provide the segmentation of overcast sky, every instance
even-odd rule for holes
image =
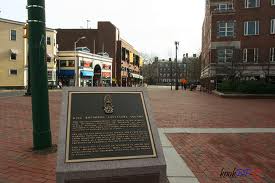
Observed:
[[[204,14],[204,10],[205,0],[75,0],[46,0],[46,15],[47,27],[54,28],[78,28],[82,27],[86,28],[87,24],[86,20],[90,20],[89,27],[96,28],[98,21],[110,21],[119,28],[122,37],[135,47],[139,51],[158,56],[161,58],[175,57],[175,50],[174,41],[179,41],[179,58],[181,58],[183,53],[199,53],[201,48],[201,30]],[[27,10],[25,9],[27,0],[0,0],[0,17],[20,21],[26,21],[27,17]]]

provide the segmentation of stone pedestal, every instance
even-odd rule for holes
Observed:
[[[56,173],[56,182],[59,183],[166,183],[166,165],[157,129],[154,122],[148,96],[146,89],[140,88],[68,88],[63,92],[62,109],[60,122],[60,126]],[[94,132],[105,134],[117,134],[121,135],[130,134],[125,138],[119,138],[113,135],[107,140],[110,142],[114,139],[113,143],[105,143],[104,147],[107,145],[110,149],[97,151],[94,147],[98,147],[101,145],[94,140],[87,144],[81,146],[82,143],[98,137],[94,137]],[[136,142],[136,135],[134,138],[131,134],[137,134],[136,129],[140,135],[141,142]],[[121,148],[113,152],[114,146],[127,147],[127,149]],[[136,122],[133,122],[132,117],[140,125],[136,127]],[[91,129],[87,129],[95,124],[98,124]],[[118,128],[111,128],[118,124]],[[98,118],[103,120],[96,120],[92,118]],[[100,142],[107,139],[99,139]],[[120,119],[125,117],[125,121]],[[90,139],[85,139],[88,135]],[[125,139],[130,139],[127,143]],[[127,128],[124,127],[127,122]],[[122,120],[123,124],[119,125]]]

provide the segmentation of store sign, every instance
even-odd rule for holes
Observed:
[[[92,62],[89,62],[85,61],[84,63],[84,67],[92,67]]]
[[[106,70],[111,70],[111,65],[103,64],[103,69]]]
[[[102,72],[102,77],[106,78],[110,78],[111,76],[111,72]]]

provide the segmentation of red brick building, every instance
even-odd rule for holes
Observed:
[[[205,17],[202,32],[202,49],[201,58],[202,68],[201,77],[203,81],[208,82],[212,79],[214,80],[232,76],[244,79],[252,79],[268,78],[275,79],[275,0],[206,0]]]
[[[138,51],[135,50],[133,46],[128,43],[120,37],[120,33],[118,28],[110,22],[98,22],[98,29],[57,29],[57,42],[59,51],[70,51],[74,50],[74,44],[80,37],[85,37],[85,39],[82,39],[77,43],[77,47],[87,47],[91,52],[96,54],[101,53],[108,53],[109,57],[113,58],[112,68],[113,84],[117,83],[116,84],[120,86],[127,86],[135,84],[140,83],[143,78],[140,74],[140,68],[143,63],[143,61]]]

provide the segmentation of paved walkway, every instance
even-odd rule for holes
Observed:
[[[182,154],[178,154],[177,151],[181,152],[182,150],[181,145],[184,141],[175,143],[177,136],[184,136],[186,133],[190,135],[193,134],[207,134],[215,134],[218,138],[218,134],[236,134],[238,135],[242,133],[246,135],[250,133],[258,133],[262,134],[269,133],[275,133],[275,128],[216,128],[159,128],[159,132],[167,164],[167,173],[170,183],[199,183],[197,177],[207,179],[205,178],[209,178],[203,172],[202,175],[196,173],[197,178],[189,168],[186,163],[183,159],[187,159]],[[220,172],[215,170],[212,176],[211,182],[217,182],[226,181],[219,179]],[[265,179],[269,181],[273,181],[270,177],[266,176]],[[167,133],[173,143],[170,142],[166,135]],[[275,134],[272,134],[271,137],[273,136],[275,142]],[[230,165],[231,168],[234,163],[237,164],[235,162]],[[272,140],[268,143],[272,144]],[[207,173],[211,169],[207,169]],[[170,134],[177,134],[174,136]],[[194,170],[193,166],[191,170]],[[239,181],[238,179],[233,181]],[[194,161],[197,159],[193,159]],[[275,171],[275,166],[274,169]],[[248,180],[243,180],[246,181]]]
[[[271,128],[275,128],[275,99],[228,99],[219,97],[205,93],[196,91],[192,92],[179,90],[180,91],[172,91],[168,88],[163,88],[153,89],[149,88],[150,98],[151,99],[157,124],[160,128]]]
[[[224,182],[237,183],[241,182],[248,183],[257,182],[270,183],[275,182],[275,179],[273,174],[275,165],[274,161],[275,157],[275,147],[273,146],[275,137],[275,99],[226,99],[200,92],[180,91],[169,91],[169,88],[162,87],[157,89],[149,89],[152,103],[159,128],[160,135],[165,152],[169,150],[174,158],[168,157],[168,174],[170,182],[180,183],[184,182],[201,183],[219,183]],[[235,178],[219,177],[223,167],[227,171],[231,171],[235,168],[250,168],[252,173],[256,170],[260,171],[256,177],[249,175]],[[170,173],[171,171],[177,172],[176,176]]]
[[[275,137],[275,133],[252,133],[248,134],[244,133],[240,134],[236,133],[218,134],[198,134],[179,133],[175,134],[168,134],[168,137],[178,154],[185,162],[199,181],[201,183],[259,183],[275,183],[275,148],[274,150]],[[233,172],[235,168],[235,177],[229,177],[221,172]]]
[[[255,182],[254,177],[223,178],[219,176],[222,168],[229,171],[234,169],[234,167],[256,169],[260,169],[260,182],[269,183],[275,182],[274,172],[275,162],[274,130],[275,126],[275,100],[261,99],[224,99],[211,95],[205,93],[195,92],[170,91],[169,87],[160,87],[158,88],[149,88],[149,94],[154,113],[162,142],[163,147],[168,166],[168,175],[171,183],[197,182],[204,183],[216,183],[226,182],[235,183],[244,182],[246,183]],[[0,97],[0,183],[55,183],[55,173],[56,153],[44,154],[31,151],[32,143],[31,98],[18,96],[14,97]],[[50,102],[51,124],[53,143],[57,143],[61,98],[61,92],[50,92]]]

